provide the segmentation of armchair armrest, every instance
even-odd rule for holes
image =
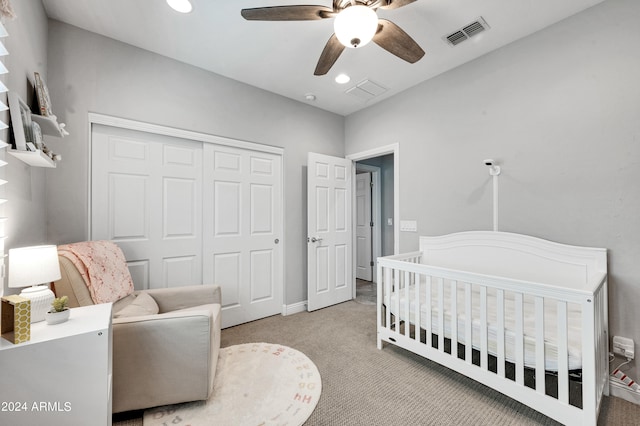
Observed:
[[[220,305],[215,304],[203,305],[203,300],[200,300],[201,309],[191,309],[184,311],[134,317],[118,318],[113,320],[113,413],[146,407],[207,399],[211,391],[217,363],[220,333]]]
[[[210,304],[221,304],[221,291],[220,286],[214,285],[196,285],[192,286],[178,287],[156,289],[142,290],[151,296],[155,300],[159,307],[161,313],[203,305]]]

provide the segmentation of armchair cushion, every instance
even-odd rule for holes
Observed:
[[[158,305],[152,297],[146,293],[140,292],[131,303],[118,311],[113,313],[113,318],[128,317],[147,315],[154,315],[159,313],[159,309]]]

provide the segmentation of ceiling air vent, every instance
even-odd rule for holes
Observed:
[[[450,34],[445,36],[444,38],[450,45],[454,46],[490,28],[484,19],[481,17],[475,21],[455,31]]]
[[[446,37],[446,38],[450,44],[454,45],[454,46],[467,39],[468,38],[463,31],[457,31],[447,36]]]
[[[345,93],[355,97],[366,102],[367,101],[387,91],[387,88],[384,87],[377,83],[367,79],[359,83],[355,86],[347,90]]]

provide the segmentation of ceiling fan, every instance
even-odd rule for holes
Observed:
[[[417,0],[333,0],[333,7],[309,5],[298,5],[266,7],[243,9],[240,14],[247,20],[270,21],[298,21],[334,18],[334,32],[323,49],[315,70],[314,75],[324,75],[329,71],[345,48],[360,48],[372,40],[381,47],[396,56],[410,63],[414,63],[421,59],[425,53],[421,47],[405,32],[395,24],[388,20],[377,18],[376,9],[397,9],[412,3]]]

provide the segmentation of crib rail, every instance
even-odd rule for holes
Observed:
[[[377,310],[378,332],[378,349],[382,348],[383,341],[403,347],[477,380],[565,424],[595,424],[603,394],[608,394],[607,280],[605,274],[593,277],[586,290],[569,289],[556,286],[447,269],[421,264],[421,252],[378,258],[378,297]],[[581,408],[570,404],[570,314],[578,310],[581,335],[582,396]],[[558,368],[551,375],[557,377],[557,395],[546,395],[550,374],[547,370],[549,342],[545,337],[545,329],[555,328],[557,356],[554,363]],[[534,380],[533,384],[525,384],[525,342],[528,338],[534,345]],[[525,303],[532,304],[535,323],[533,334],[525,334],[525,321],[531,321],[525,311]],[[547,319],[544,306],[552,306],[556,320]],[[508,323],[505,314],[507,306],[515,312]],[[506,367],[508,354],[511,359],[508,373]],[[495,340],[489,338],[490,332],[495,332]],[[513,339],[507,343],[507,336]]]

